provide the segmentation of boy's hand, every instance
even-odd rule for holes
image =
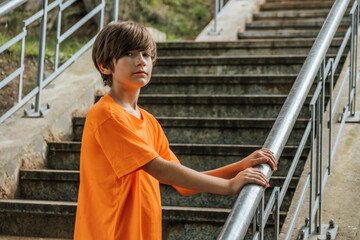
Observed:
[[[271,167],[273,171],[277,170],[277,163],[278,163],[273,154],[274,153],[267,149],[261,149],[254,151],[254,152],[242,160],[241,161],[245,169],[264,163],[268,163]]]
[[[229,194],[239,194],[243,186],[247,184],[252,183],[260,185],[266,188],[269,187],[269,182],[267,178],[259,169],[255,168],[248,168],[243,171],[239,172],[235,177],[229,180],[229,185],[230,190]]]

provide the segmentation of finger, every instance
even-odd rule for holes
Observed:
[[[273,152],[268,149],[264,148],[260,149],[264,152],[270,153],[271,154],[275,154]]]
[[[270,185],[265,181],[264,180],[264,179],[257,177],[252,177],[248,179],[249,183],[254,183],[262,186],[266,188]]]
[[[266,156],[269,160],[268,163],[272,168],[273,171],[277,170],[277,161],[275,157],[271,154],[267,153]]]
[[[268,178],[267,178],[263,172],[256,168],[255,169],[254,167],[252,172],[256,178],[261,178],[262,180],[268,184],[269,182]]]

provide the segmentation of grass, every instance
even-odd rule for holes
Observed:
[[[194,39],[210,20],[213,1],[209,0],[139,0],[135,1],[131,0],[122,0],[119,9],[120,20],[129,20],[139,22],[146,26],[150,26],[166,33],[168,41],[179,40],[189,40]],[[0,24],[0,46],[22,31],[22,20],[28,18],[34,13],[25,12],[25,4],[14,11],[4,22],[6,24]],[[70,41],[65,41],[61,46],[60,59],[67,59],[80,49],[88,39],[81,39],[77,36],[85,35],[81,33],[72,37]],[[28,26],[25,47],[25,55],[30,56],[38,55],[39,22],[36,27]],[[49,59],[55,56],[56,33],[55,29],[51,29],[47,36],[46,55]],[[21,50],[21,41],[8,50],[19,54]],[[111,14],[112,1],[109,1],[106,9],[107,15]],[[72,8],[83,9],[82,1],[78,1]],[[65,18],[64,23],[66,29],[70,23]],[[50,19],[51,14],[57,14],[54,10],[48,14]],[[70,9],[70,12],[79,10]],[[82,15],[87,14],[83,10]],[[79,18],[82,16],[74,16]]]

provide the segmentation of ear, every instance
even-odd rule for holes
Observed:
[[[99,70],[102,71],[100,72],[106,75],[111,75],[112,73],[111,69],[108,67],[104,65],[106,64],[102,63],[98,63]]]

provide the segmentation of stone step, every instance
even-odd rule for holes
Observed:
[[[158,55],[161,56],[230,56],[238,56],[267,55],[280,55],[303,54],[307,54],[315,39],[269,39],[247,40],[243,40],[228,42],[166,42],[157,44]],[[330,53],[336,52],[341,43],[342,39],[339,38],[334,40],[330,49]]]
[[[238,161],[247,156],[256,150],[262,147],[261,145],[246,145],[202,144],[174,144],[170,143],[170,147],[179,159],[182,164],[198,171],[204,171],[214,169]],[[67,170],[79,170],[80,154],[81,142],[48,142],[48,154],[47,158],[48,162],[48,166],[50,169]],[[285,146],[284,150],[280,159],[279,160],[278,171],[274,172],[276,176],[285,176],[291,164],[296,152],[297,146]],[[306,146],[300,160],[301,162],[305,161],[310,147]],[[300,176],[303,168],[302,164],[299,165],[296,169],[294,176]]]
[[[259,30],[266,29],[264,30],[275,29],[314,29],[318,30],[319,29],[323,26],[325,19],[320,19],[298,20],[288,20],[284,21],[283,19],[278,19],[280,20],[276,20],[270,21],[269,20],[263,21],[255,21],[251,23],[246,24],[246,30]],[[347,30],[351,23],[350,19],[346,18],[340,24],[339,29]]]
[[[76,207],[76,202],[45,201],[31,200],[0,200],[0,232],[4,235],[55,238],[72,238],[75,221]],[[200,208],[188,207],[162,206],[163,224],[163,239],[216,239],[231,209],[223,208]],[[285,213],[281,211],[281,222],[283,222],[285,217]],[[268,228],[271,229],[272,221],[268,220]]]
[[[297,73],[300,69],[307,55],[292,55],[290,56],[253,56],[231,57],[209,57],[205,56],[187,57],[163,57],[158,59],[153,71],[154,75],[159,73],[164,74],[262,74],[266,73],[271,74],[280,74],[278,73],[286,74],[290,73],[291,74]]]
[[[310,9],[308,10],[289,10],[267,11],[262,11],[253,14],[253,20],[256,21],[262,21],[269,20],[267,21],[278,20],[297,20],[302,21],[300,20],[317,19],[321,19],[325,20],[329,13],[330,9]],[[344,17],[345,19],[349,18],[349,16],[350,8],[348,8],[346,12]]]
[[[142,95],[139,99],[139,106],[143,108],[157,117],[173,116],[174,117],[208,117],[227,118],[231,117],[236,118],[275,118],[278,114],[287,96],[285,95],[152,95]],[[305,118],[309,117],[309,111],[307,107],[300,112],[300,118]],[[307,105],[310,101],[310,97],[306,102]]]
[[[218,94],[222,95],[227,94],[287,94],[291,88],[296,78],[296,74],[275,74],[271,75],[255,74],[246,75],[242,74],[230,75],[212,75],[208,74],[198,75],[160,74],[162,75],[157,74],[152,76],[150,83],[148,85],[141,89],[141,94]]]
[[[285,2],[274,2],[266,3],[260,6],[260,11],[266,11],[270,10],[274,11],[285,10],[297,10],[318,9],[329,9],[333,6],[334,2],[335,1],[287,1]]]
[[[164,130],[165,134],[170,142],[183,143],[223,144],[247,144],[251,142],[253,144],[259,145],[263,144],[276,119],[247,118],[199,118],[161,117],[157,119]],[[302,136],[308,122],[307,118],[298,120],[290,137],[288,143],[290,145],[297,145]],[[81,141],[85,118],[73,118],[73,141]]]
[[[216,75],[204,74],[200,75],[160,74],[154,74],[149,84],[141,89],[140,98],[144,94],[191,94],[189,95],[200,94],[224,95],[228,94],[232,95],[237,94],[245,95],[254,94],[270,95],[279,94],[288,94],[293,84],[296,79],[297,75],[293,74],[270,74],[266,75],[260,74],[252,74],[246,75],[242,74],[230,75]],[[312,93],[317,85],[314,84],[313,88],[309,91]],[[338,74],[335,74],[335,79],[338,79]]]
[[[60,201],[69,201],[76,202],[78,197],[79,177],[79,171],[64,170],[33,169],[29,170],[20,170],[20,199],[37,200]],[[180,194],[171,186],[161,184],[161,193],[162,205],[167,206],[200,207],[223,208],[231,208],[236,200],[236,196],[228,196],[204,193],[201,193],[185,197]],[[287,211],[291,199],[299,178],[298,177],[294,177],[291,182],[285,201],[282,206],[282,211]],[[270,196],[274,186],[282,187],[285,177],[273,176],[270,181],[270,187],[266,191],[265,195],[266,199]]]
[[[254,21],[261,20],[279,20],[279,18],[284,20],[291,19],[300,19],[298,20],[305,19],[326,19],[327,16],[329,12],[329,9],[311,9],[309,10],[289,10],[267,11],[262,11],[253,14],[253,19]]]
[[[235,57],[221,56],[217,57],[209,56],[159,57],[153,70],[153,74],[266,74],[291,74],[298,73],[302,65],[306,58],[306,55],[287,55],[269,56],[263,55],[265,56],[243,56]],[[335,57],[331,54],[328,54],[328,57]]]
[[[319,32],[320,29],[316,30],[295,30],[288,29],[284,30],[249,30],[242,33],[238,33],[238,38],[241,39],[245,39],[270,38],[313,38],[317,36]],[[335,37],[344,37],[346,32],[346,31],[340,29],[336,32]]]

